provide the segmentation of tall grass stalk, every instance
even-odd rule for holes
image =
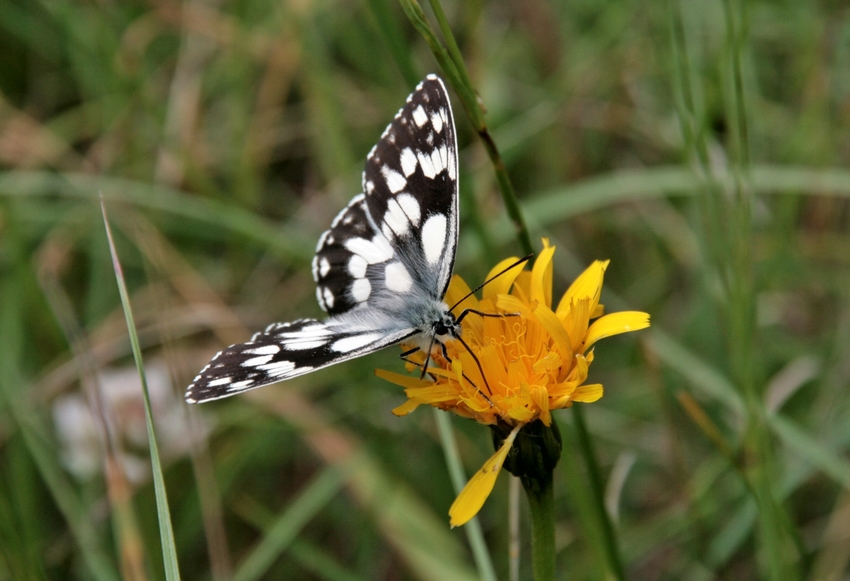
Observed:
[[[180,581],[180,576],[177,552],[164,477],[156,437],[155,428],[143,359],[123,272],[114,242],[107,215],[105,202],[101,197],[101,210],[113,267],[125,317],[132,349],[142,388],[152,472],[156,497],[156,506],[159,526],[161,547],[165,574],[167,581]]]
[[[701,91],[689,56],[695,52],[688,49],[688,39],[694,38],[694,28],[687,29],[686,6],[670,2],[674,54],[677,58],[677,92],[680,96],[680,121],[691,156],[700,168],[705,187],[705,208],[709,235],[708,244],[718,278],[724,284],[729,364],[732,377],[746,405],[746,426],[741,442],[745,466],[739,467],[757,503],[762,554],[760,561],[764,574],[771,579],[799,579],[798,565],[802,555],[790,519],[778,502],[774,485],[777,467],[761,390],[758,386],[763,379],[756,375],[759,355],[756,351],[755,296],[752,221],[752,185],[750,144],[743,62],[746,46],[746,10],[744,4],[730,0],[724,0],[723,6],[726,41],[725,60],[718,65],[725,80],[725,113],[730,129],[727,152],[732,180],[728,187],[718,178],[709,153],[708,136],[704,111],[697,110]]]

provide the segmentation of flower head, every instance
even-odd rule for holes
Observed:
[[[481,300],[471,295],[453,310],[458,316],[470,309],[462,319],[462,340],[449,340],[445,346],[445,355],[438,348],[430,357],[428,380],[377,370],[379,376],[404,387],[409,400],[394,410],[396,415],[406,415],[421,405],[428,404],[500,429],[507,435],[498,451],[470,481],[450,510],[453,526],[463,524],[476,514],[488,496],[522,426],[538,420],[546,427],[552,424],[551,411],[572,406],[574,402],[594,402],[604,394],[602,384],[585,384],[593,357],[592,346],[601,338],[649,327],[649,315],[641,312],[622,312],[605,315],[600,299],[604,273],[609,261],[596,261],[577,278],[553,308],[552,297],[552,259],[555,249],[544,239],[544,247],[529,273],[521,265],[511,268],[484,287]],[[444,299],[451,306],[470,292],[468,285],[458,276],[454,276]],[[518,259],[509,257],[492,268],[488,280],[511,266]],[[411,356],[411,367],[426,365],[427,353],[417,352]]]

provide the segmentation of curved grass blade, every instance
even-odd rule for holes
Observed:
[[[180,581],[180,576],[177,555],[166,490],[155,432],[155,427],[151,409],[151,405],[141,351],[121,265],[117,253],[108,220],[104,200],[102,196],[100,202],[103,219],[114,270],[127,325],[134,358],[139,374],[142,387],[146,421],[156,501],[163,561],[167,581]]]

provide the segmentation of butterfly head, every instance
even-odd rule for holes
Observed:
[[[456,338],[460,336],[462,331],[461,326],[454,315],[449,310],[445,310],[437,320],[433,322],[432,329],[433,335],[437,341],[442,342],[448,339]]]

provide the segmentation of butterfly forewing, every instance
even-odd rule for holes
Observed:
[[[454,262],[458,234],[457,153],[454,123],[446,88],[438,77],[430,75],[415,89],[368,156],[363,176],[364,192],[354,198],[319,239],[312,268],[319,305],[330,315],[326,321],[307,319],[271,325],[247,343],[234,345],[219,353],[189,386],[185,398],[191,403],[217,399],[314,371],[373,351],[421,333],[430,333],[435,322],[445,316],[446,306],[441,302],[448,286]]]
[[[438,77],[431,75],[422,82],[410,96],[367,158],[363,179],[363,189],[371,217],[381,232],[391,243],[405,264],[415,270],[413,274],[421,288],[426,288],[441,300],[447,288],[455,257],[458,223],[458,201],[457,190],[458,164],[454,122],[445,86]]]

